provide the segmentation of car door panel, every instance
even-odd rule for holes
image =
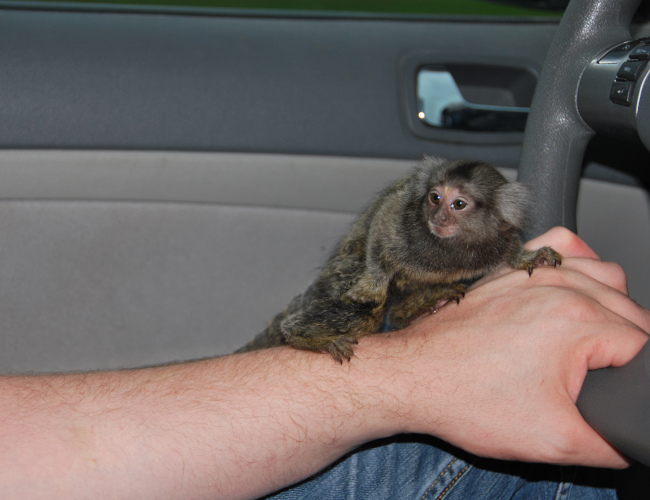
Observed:
[[[484,159],[510,169],[508,175],[514,178],[521,147],[517,133],[506,137],[472,132],[417,134],[408,119],[416,94],[410,79],[418,65],[451,61],[525,66],[534,73],[541,67],[556,24],[552,22],[455,21],[348,17],[198,15],[117,10],[39,9],[0,8],[0,325],[3,330],[0,371],[46,371],[128,367],[231,352],[263,328],[267,320],[308,283],[359,210],[387,183],[405,174],[423,154]],[[643,305],[650,305],[644,249],[650,245],[650,220],[646,187],[632,175],[623,179],[625,186],[609,182],[616,160],[585,168],[601,179],[583,182],[579,220],[580,233],[606,258],[620,261],[630,272],[630,291]],[[617,243],[636,240],[638,247]]]

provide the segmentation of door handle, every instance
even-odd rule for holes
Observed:
[[[442,66],[430,66],[419,69],[416,77],[417,107],[417,117],[428,126],[439,128],[471,131],[504,132],[523,131],[530,107],[523,106],[503,104],[468,102],[449,68]],[[472,68],[464,68],[464,86],[480,99],[488,101],[514,101],[507,88],[499,89],[492,86],[482,86],[483,80],[480,74],[472,80],[471,74]]]

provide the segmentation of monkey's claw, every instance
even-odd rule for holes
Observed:
[[[528,273],[531,277],[534,269],[545,264],[554,266],[554,268],[562,263],[562,259],[561,255],[550,247],[542,247],[536,251],[526,252],[523,257],[521,263],[521,268],[526,269]]]
[[[333,357],[337,361],[342,365],[344,357],[349,362],[353,354],[354,354],[352,344],[358,344],[358,341],[352,337],[348,336],[341,336],[331,341],[327,346],[326,344],[323,349]]]
[[[436,314],[439,310],[441,308],[449,302],[454,300],[458,306],[460,303],[460,299],[465,297],[465,291],[458,291],[456,295],[455,293],[452,297],[439,299],[430,307],[430,313]]]
[[[432,299],[429,301],[426,312],[435,314],[444,306],[449,302],[454,301],[459,305],[461,299],[465,297],[467,289],[466,285],[459,283],[455,283],[437,290]]]
[[[448,289],[446,294],[439,300],[445,300],[449,301],[454,300],[458,304],[460,304],[460,299],[465,297],[467,289],[466,285],[459,283],[451,284]]]

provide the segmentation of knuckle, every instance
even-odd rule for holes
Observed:
[[[564,464],[572,463],[581,445],[573,429],[564,428],[560,428],[556,433],[553,441],[548,443],[541,451],[543,455],[543,461],[547,463]]]
[[[610,286],[617,289],[627,291],[627,276],[625,271],[621,265],[615,262],[606,262],[605,264],[607,268],[608,274],[610,281]]]
[[[540,266],[542,267],[535,268],[530,277],[532,284],[548,286],[563,286],[567,284],[567,274],[560,269],[549,266]]]

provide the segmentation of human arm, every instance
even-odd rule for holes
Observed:
[[[569,233],[557,230],[543,237],[567,258],[560,269],[537,269],[531,278],[524,272],[511,272],[476,286],[458,306],[451,304],[402,331],[362,338],[351,362],[340,365],[327,356],[285,348],[270,349],[209,360],[138,370],[101,373],[0,378],[0,483],[7,498],[103,498],[251,498],[303,479],[365,442],[401,432],[421,432],[435,435],[474,453],[499,458],[622,467],[627,462],[583,421],[574,405],[587,369],[626,363],[642,347],[650,326],[650,314],[625,297],[625,277],[616,265],[599,262],[585,244]]]

